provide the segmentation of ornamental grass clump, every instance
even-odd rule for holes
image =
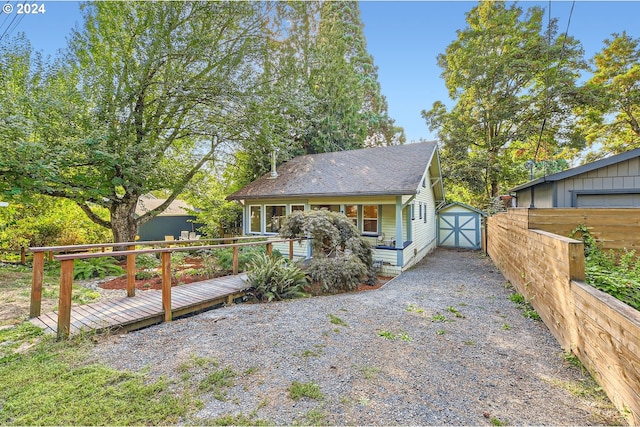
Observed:
[[[283,258],[270,256],[265,253],[257,253],[249,263],[249,271],[247,274],[247,280],[251,287],[247,294],[254,297],[257,301],[264,302],[303,297],[309,295],[303,290],[308,284],[305,273],[296,265]]]
[[[360,237],[360,233],[351,220],[343,214],[324,210],[306,211],[298,211],[291,213],[284,221],[279,234],[286,238],[292,238],[311,237],[310,243],[312,248],[312,259],[308,267],[308,272],[313,281],[321,284],[323,291],[330,293],[352,290],[365,280],[369,284],[375,283],[375,271],[373,267],[373,258],[371,245]]]

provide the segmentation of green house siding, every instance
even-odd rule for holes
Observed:
[[[374,246],[374,259],[383,261],[384,265],[383,271],[397,274],[415,263],[435,247],[435,204],[433,195],[429,185],[429,178],[427,173],[425,184],[418,195],[365,197],[285,199],[247,201],[244,207],[244,231],[246,235],[256,234],[277,235],[269,230],[268,211],[274,206],[283,206],[287,216],[294,208],[298,209],[303,206],[306,211],[318,206],[330,206],[344,214],[349,206],[357,206],[357,223],[364,238]],[[363,233],[364,217],[364,207],[373,205],[378,207],[378,233]],[[308,246],[295,244],[294,257],[307,257],[309,252]],[[275,246],[283,255],[288,256],[289,245],[277,245]],[[260,212],[259,222],[255,219],[255,212]],[[420,202],[422,215],[417,211]],[[260,232],[255,227],[256,223],[260,224]],[[252,211],[254,215],[253,222],[251,218]]]

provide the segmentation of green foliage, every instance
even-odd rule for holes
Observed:
[[[612,296],[634,308],[640,311],[640,257],[637,257],[635,251],[624,250],[618,259],[613,251],[606,252],[601,249],[596,241],[590,233],[587,227],[580,224],[569,236],[574,237],[580,234],[584,243],[585,259],[585,279],[588,284]]]
[[[135,260],[137,268],[144,269],[151,269],[159,267],[161,263],[156,254],[143,254],[137,255]]]
[[[346,322],[339,317],[334,315],[330,313],[328,315],[330,319],[330,323],[337,325],[344,326],[348,326]]]
[[[562,155],[561,150],[576,143],[573,125],[574,119],[568,106],[575,104],[576,81],[586,68],[579,42],[569,36],[559,35],[555,21],[545,30],[544,11],[538,7],[531,7],[526,12],[516,3],[482,1],[466,14],[467,27],[457,32],[457,37],[437,59],[450,96],[456,102],[449,110],[442,101],[436,101],[430,110],[421,112],[431,130],[437,130],[442,144],[442,163],[447,189],[453,183],[456,188],[455,194],[468,203],[483,206],[500,192],[527,178],[525,161]],[[541,135],[543,119],[546,126]],[[545,144],[538,148],[539,139]]]
[[[232,248],[225,248],[223,249],[216,249],[209,251],[205,251],[201,253],[205,270],[209,277],[231,274],[233,267],[233,252]],[[261,254],[266,254],[266,249],[262,246],[249,246],[245,247],[240,247],[238,253],[238,268],[239,272],[247,271],[249,263],[257,256]],[[282,256],[280,251],[274,250],[271,256],[278,257]]]
[[[252,287],[247,293],[252,296],[257,300],[263,302],[303,297],[308,295],[304,292],[304,287],[308,284],[306,278],[305,273],[296,265],[283,258],[269,256],[264,253],[259,253],[252,258],[247,276],[247,281]]]
[[[3,198],[3,200],[9,202],[9,206],[0,209],[0,249],[18,250],[22,247],[51,246],[110,242],[111,236],[107,230],[90,221],[78,206],[70,201],[41,196],[23,199],[17,197]],[[102,215],[108,217],[108,212],[102,210]]]
[[[311,237],[313,257],[307,270],[313,281],[321,283],[325,292],[336,292],[355,289],[362,282],[365,274],[369,282],[375,280],[371,245],[363,239],[352,221],[343,214],[322,210],[314,211],[296,211],[286,217],[280,230],[281,235],[288,238]]]
[[[366,268],[360,260],[353,256],[343,256],[334,258],[322,257],[313,258],[307,269],[312,281],[321,283],[324,291],[330,293],[334,293],[354,290],[363,282],[363,277],[367,272]]]
[[[509,300],[515,303],[522,311],[522,315],[526,318],[539,321],[542,320],[540,316],[522,294],[518,293],[514,293],[509,295]]]
[[[302,383],[295,381],[288,388],[290,398],[296,401],[304,397],[319,400],[324,397],[320,389],[320,386],[314,382]]]
[[[82,260],[76,260],[74,264],[74,279],[85,280],[97,277],[102,278],[106,277],[108,275],[114,275],[118,276],[124,274],[126,271],[117,264],[117,260],[112,257],[99,257],[95,258],[90,258]]]
[[[0,360],[0,400],[2,407],[0,414],[0,425],[159,425],[176,424],[187,412],[189,405],[188,400],[176,394],[165,380],[152,381],[143,375],[117,371],[97,364],[87,364],[82,361],[82,348],[73,342],[57,343],[46,339],[29,352]]]
[[[233,386],[234,384],[233,378],[237,375],[231,368],[224,368],[222,369],[216,370],[206,375],[206,377],[199,383],[198,390],[202,392],[212,392],[215,399],[223,401],[226,400],[226,392],[224,388]]]
[[[640,39],[634,38],[624,32],[620,34],[612,34],[612,39],[605,39],[603,49],[594,56],[595,69],[591,78],[581,89],[582,105],[575,109],[580,117],[580,124],[589,145],[598,150],[587,157],[587,161],[593,161],[608,155],[617,154],[640,147],[640,80]]]

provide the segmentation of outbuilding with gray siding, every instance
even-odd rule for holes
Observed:
[[[640,208],[640,148],[564,171],[534,180],[516,187],[510,191],[516,195],[518,207],[540,208],[595,207],[620,208]]]

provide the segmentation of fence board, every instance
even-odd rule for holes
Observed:
[[[487,252],[504,275],[530,302],[563,348],[573,351],[589,369],[617,407],[626,415],[629,422],[635,425],[640,422],[640,312],[608,295],[579,281],[584,279],[584,257],[582,243],[566,237],[578,224],[588,225],[593,236],[600,240],[605,248],[640,247],[640,209],[513,209],[487,219]],[[528,211],[527,220],[524,214]]]

